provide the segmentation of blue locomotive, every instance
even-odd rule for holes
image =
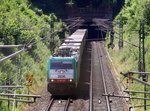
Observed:
[[[48,63],[48,73],[47,77],[48,83],[47,88],[49,92],[53,95],[72,95],[74,90],[77,86],[79,81],[80,73],[80,67],[83,50],[85,44],[85,40],[88,34],[86,33],[88,33],[86,29],[78,29],[69,37],[65,40],[63,44],[59,47],[58,51],[49,58]]]

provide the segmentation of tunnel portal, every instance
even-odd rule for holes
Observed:
[[[98,40],[105,40],[106,34],[107,33],[99,29],[99,27],[93,22],[85,22],[82,24],[83,25],[78,28],[82,29],[88,29],[88,38],[86,39],[90,39],[95,41]]]
[[[84,29],[88,29],[88,33],[89,33],[88,39],[94,40],[99,39],[105,39],[106,35],[106,30],[110,30],[111,29],[112,31],[112,26],[110,21],[112,20],[113,10],[112,12],[112,7],[108,6],[109,7],[97,8],[84,8],[72,7],[68,7],[67,9],[68,17],[71,18],[77,18],[76,21],[78,21],[79,17],[81,21],[85,21],[83,22],[77,27],[75,28],[77,29],[79,28]],[[75,31],[75,30],[76,29],[72,30]],[[74,22],[73,20],[72,22]]]

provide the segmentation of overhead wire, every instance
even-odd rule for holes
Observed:
[[[16,52],[5,57],[1,59],[0,58],[0,62],[4,61],[8,59],[10,59],[15,56],[22,53],[23,52],[27,51],[28,49],[32,48],[32,46],[39,42],[46,40],[47,37],[44,37],[39,40],[34,41],[34,39],[32,39],[25,45],[24,46],[22,49]],[[68,28],[73,28],[81,23],[77,23],[80,21],[80,18],[78,18],[77,22],[72,24],[67,27]],[[56,33],[62,31],[62,29],[58,29],[60,30],[55,30],[54,32],[50,33],[50,37],[51,36]],[[14,75],[14,77],[8,78],[7,77],[8,81],[9,81],[18,75]],[[23,29],[26,30],[28,29]],[[41,29],[43,29],[42,27]],[[21,46],[22,48],[22,45]],[[35,55],[34,56],[35,58]],[[17,82],[18,84],[18,81]]]
[[[20,47],[24,47],[22,49],[16,52],[5,57],[1,59],[0,58],[0,62],[4,61],[8,59],[10,59],[15,56],[22,53],[23,52],[27,51],[28,49],[32,48],[32,46],[39,42],[44,40],[45,39],[47,38],[45,37],[43,38],[39,39],[41,40],[34,41],[34,39],[31,39],[28,43],[23,46],[24,45],[12,46],[14,47],[8,46],[2,46],[6,48]],[[16,82],[18,85],[18,81],[14,82],[16,81],[12,81],[10,84],[10,82],[12,79],[17,77],[19,75],[14,74],[16,75],[13,75],[13,78],[11,75],[11,78],[7,78],[7,83],[6,80],[2,80],[4,83],[5,81],[5,84],[13,85],[12,84],[14,85]],[[50,36],[55,33],[61,31],[60,29],[58,30],[57,30],[50,34]]]
[[[139,48],[140,47],[136,45],[126,40],[125,40],[113,35],[112,33],[111,35],[118,39],[125,41],[124,42],[129,44],[135,47]],[[103,30],[102,31],[106,33],[108,32],[104,30]]]
[[[20,50],[16,52],[5,57],[1,59],[0,60],[1,63],[3,61],[9,59],[21,53],[26,51],[31,48],[32,48],[33,45],[44,40],[45,39],[47,38],[45,37],[43,38],[42,38],[39,40],[33,42],[32,43],[33,39],[30,41],[28,42],[30,43],[28,43]],[[60,31],[61,30],[58,30],[54,31],[54,32],[50,34],[50,36],[55,33]]]
[[[44,37],[39,40],[35,41],[33,40],[35,39],[32,39],[26,44],[24,46],[21,50],[18,51],[5,57],[1,59],[0,58],[0,62],[4,61],[8,59],[10,59],[15,56],[22,53],[22,52],[26,51],[31,48],[32,48],[32,46],[39,42],[46,40],[47,37]],[[60,30],[55,30],[54,32],[50,33],[50,37],[51,36],[56,33],[62,31],[62,29],[58,29]],[[75,24],[76,26],[76,23],[70,25],[66,28],[71,28],[72,26],[72,29]],[[12,76],[14,77],[8,78],[8,82],[9,81],[15,77],[16,77],[16,75]],[[16,47],[21,47],[24,45],[19,45]],[[2,46],[7,48],[10,46]],[[28,29],[22,29],[25,30],[30,30]],[[44,28],[39,28],[42,29]],[[34,56],[35,58],[35,55]]]
[[[100,29],[101,29],[100,26],[104,28],[104,29],[100,31],[102,31],[106,33],[107,33],[108,30],[111,31],[113,31],[112,26],[112,22],[110,22],[110,21],[106,19],[107,20],[103,19],[105,20],[101,19],[103,20],[99,19],[94,19],[96,20],[93,20],[98,27]],[[135,47],[139,47],[138,48],[140,47],[126,40],[120,38],[112,34],[111,35],[120,40],[124,41],[124,42],[129,44]],[[115,30],[114,33],[118,34]],[[106,29],[107,31],[105,31]],[[101,22],[102,22],[102,23],[101,24]],[[110,30],[110,29],[111,29],[112,30]]]
[[[34,38],[29,41],[28,43],[23,46],[22,45],[20,46],[16,46],[19,47],[24,47],[22,49],[5,57],[1,59],[0,58],[0,62],[2,62],[8,59],[10,59],[14,57],[14,56],[18,56],[17,55],[22,53],[23,52],[27,51],[28,49],[32,49],[33,45],[37,44],[39,42],[43,41],[47,39],[47,37],[44,37],[39,40],[34,41]],[[21,79],[19,79],[17,78],[19,73],[14,75],[12,76],[14,77],[8,78],[7,77],[9,84],[9,85],[17,83],[18,85],[20,80],[21,83]],[[67,28],[71,29],[77,26],[78,25],[80,25],[80,20],[77,21],[79,22],[69,25]],[[64,29],[59,29],[57,30],[53,31],[55,32],[50,33],[50,37],[51,36],[56,33],[61,31]],[[10,83],[10,80],[14,79],[12,78],[16,78],[16,82],[12,81],[12,83]],[[16,101],[14,101],[13,104],[13,110],[15,110],[15,105]],[[34,58],[36,55],[37,54],[34,54]],[[16,89],[14,92],[15,95],[16,91]],[[25,89],[22,91],[25,92]],[[22,76],[24,75],[22,74],[21,74]],[[20,70],[19,72],[21,73]],[[43,29],[42,27],[41,29]],[[8,45],[7,47],[9,47]]]

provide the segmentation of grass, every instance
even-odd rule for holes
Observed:
[[[107,49],[106,47],[106,51],[107,50],[109,54],[111,59],[112,59],[113,64],[116,69],[118,73],[123,72],[125,73],[131,71],[138,71],[138,51],[135,47],[135,50],[134,47],[129,46],[128,44],[124,44],[124,49],[123,47],[120,51],[119,49],[117,45],[116,45],[118,41],[119,40],[115,40],[114,42],[115,44],[115,48],[113,49]],[[127,78],[125,78],[121,75],[118,75],[116,76],[120,81],[121,79],[120,83],[128,89],[126,90],[137,91],[144,91],[144,85],[142,85],[142,84],[135,81],[133,82],[135,83],[126,83]],[[143,101],[144,100],[139,100],[135,99],[137,100],[130,100],[129,103],[131,106],[139,106],[144,104]],[[131,94],[131,96],[138,97],[143,97],[143,94]],[[138,107],[133,110],[135,111],[143,111],[143,107]],[[147,109],[149,109],[146,111],[150,111],[150,107],[148,105]],[[109,40],[107,40],[105,46],[109,43]],[[138,75],[134,75],[134,77],[138,78]],[[147,104],[150,104],[149,100],[148,102],[147,100]],[[149,92],[150,88],[147,88],[147,89]],[[148,97],[150,97],[149,94]],[[147,56],[146,58],[148,58]]]

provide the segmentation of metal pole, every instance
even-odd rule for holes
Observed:
[[[124,92],[129,93],[143,93],[150,94],[150,92],[138,91],[129,91],[125,90]]]
[[[108,44],[108,48],[110,48],[111,46],[112,50],[115,46],[113,42],[114,42],[114,33],[113,29],[110,33],[110,43]]]
[[[144,42],[145,38],[145,34],[144,25],[145,25],[143,21],[142,20],[140,24],[139,37],[139,72],[145,72],[145,49],[144,44],[145,46],[145,40]],[[146,82],[147,82],[147,80],[148,76],[144,74],[142,76],[143,81]],[[144,100],[144,110],[147,110],[146,105],[146,100]],[[144,85],[144,90],[146,93],[146,85]],[[144,94],[144,98],[146,98],[146,96],[148,95]],[[140,74],[139,77],[141,76]]]
[[[130,72],[128,73],[137,74],[146,74],[146,75],[150,74],[150,72]]]
[[[122,14],[120,14],[120,18],[119,29],[119,44],[118,42],[119,49],[123,48],[123,27]]]
[[[41,98],[41,95],[32,95],[20,94],[16,94],[4,93],[0,93],[0,96],[5,96],[18,97],[30,97],[37,98]]]
[[[9,59],[21,53],[22,52],[26,51],[28,49],[32,47],[30,46],[26,47],[28,48],[24,48],[12,54],[1,59],[0,58],[0,62],[1,62],[5,60]]]
[[[145,55],[144,52],[145,54],[144,43],[145,36],[144,32],[145,34],[144,28],[144,24],[142,21],[140,24],[139,37],[139,69],[138,67],[139,72],[145,72]]]
[[[25,86],[15,86],[5,85],[1,85],[0,88],[23,88]]]
[[[15,48],[24,47],[24,45],[0,45],[0,48]]]
[[[150,100],[150,98],[145,98],[137,97],[133,97],[121,95],[108,94],[103,94],[103,96],[112,97],[124,98],[135,99],[146,100]]]
[[[51,34],[50,37],[52,39],[52,41],[50,41],[50,51],[53,53],[54,53],[54,48],[56,48],[54,47],[55,44],[54,44],[54,21],[55,19],[54,19],[54,15],[52,14],[50,15],[50,18],[51,18],[51,22],[50,22],[50,30],[51,30]],[[53,48],[54,47],[54,48]]]
[[[28,96],[29,94],[30,91],[29,90],[29,85],[28,88]]]
[[[13,101],[22,102],[33,103],[35,101],[27,100],[16,99],[6,98],[0,98],[0,100],[2,100]]]
[[[92,64],[93,56],[91,56],[91,72],[90,79],[91,77],[90,84],[90,99],[89,106],[90,104],[89,108],[89,111],[93,111],[93,75]],[[93,47],[92,49],[92,55],[93,53]]]
[[[22,84],[22,77],[21,79],[22,71],[21,73],[22,69],[22,63],[21,65],[22,58],[22,54],[20,54],[19,57],[19,61],[18,65],[19,63],[18,69],[19,67],[18,77],[19,75],[19,82],[20,80],[19,84]]]

